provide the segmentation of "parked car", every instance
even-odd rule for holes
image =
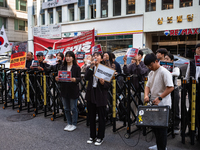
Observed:
[[[10,68],[10,57],[4,56],[0,56],[0,64],[5,64],[5,68]]]
[[[187,67],[189,63],[190,60],[184,57],[178,56],[179,55],[174,55],[174,65],[180,68],[180,77],[183,76],[185,76],[186,75]]]

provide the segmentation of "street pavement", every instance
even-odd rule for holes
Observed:
[[[2,109],[0,107],[0,139],[1,143],[0,150],[17,150],[15,149],[24,150],[85,150],[121,150],[133,150],[131,149],[140,150],[147,150],[149,146],[155,145],[155,136],[152,140],[152,132],[146,137],[142,135],[142,132],[139,133],[139,131],[131,135],[130,139],[125,139],[123,135],[127,132],[125,128],[116,133],[112,133],[112,126],[106,127],[106,132],[104,141],[101,146],[96,146],[93,144],[87,144],[86,142],[89,137],[89,129],[86,125],[85,121],[78,124],[76,130],[72,132],[68,132],[63,130],[66,125],[62,118],[55,119],[55,121],[51,121],[50,117],[44,118],[43,114],[38,115],[34,118],[30,120],[13,122],[17,120],[12,121],[11,116],[15,115],[19,116],[23,114],[27,114],[27,111],[21,111],[21,113],[17,113],[17,110],[12,110],[11,108]],[[181,136],[178,135],[174,138],[171,136],[168,137],[168,142],[167,146],[168,150],[200,150],[200,144],[195,140],[195,145],[191,145],[188,136],[186,139],[186,143],[184,144],[181,143]],[[139,134],[140,135],[139,142],[135,147],[133,147],[138,141]],[[119,126],[122,122],[118,122],[117,125]]]

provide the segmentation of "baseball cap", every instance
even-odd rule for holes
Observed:
[[[43,56],[43,53],[42,52],[38,52],[36,56]]]

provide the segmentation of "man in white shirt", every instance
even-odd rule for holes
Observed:
[[[171,107],[171,97],[170,93],[174,90],[173,79],[172,81],[172,76],[168,70],[161,66],[160,65],[158,60],[155,54],[151,53],[146,55],[144,61],[145,64],[151,71],[148,76],[148,80],[145,90],[144,102],[147,102],[152,101],[152,102],[154,105],[165,106],[167,105]],[[167,128],[154,128],[154,132],[156,137],[156,145],[148,148],[151,150],[164,150],[166,149],[167,141]],[[151,92],[151,97],[149,100],[149,95]]]

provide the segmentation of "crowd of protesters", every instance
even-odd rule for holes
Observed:
[[[33,61],[33,55],[31,52],[27,52],[26,69],[35,70],[33,69],[48,71],[58,71],[60,70],[71,71],[71,82],[65,82],[59,83],[64,111],[67,121],[67,126],[63,129],[66,131],[74,131],[77,127],[78,112],[77,109],[77,103],[79,95],[79,83],[81,79],[81,72],[85,72],[85,78],[88,82],[86,94],[85,99],[87,102],[88,112],[90,120],[90,135],[87,141],[88,144],[94,143],[96,145],[101,145],[104,139],[105,135],[105,126],[106,110],[108,91],[112,84],[103,79],[99,79],[94,76],[95,69],[97,68],[98,64],[102,64],[106,66],[116,70],[116,74],[121,74],[122,72],[121,68],[118,62],[115,61],[115,55],[110,52],[106,52],[102,54],[97,52],[92,55],[90,54],[83,60],[84,64],[81,68],[78,66],[77,61],[75,55],[72,51],[67,51],[64,57],[63,53],[59,53],[56,55],[57,59],[56,65],[48,65],[46,61],[44,61],[44,57],[42,51],[36,54],[39,65],[37,68],[32,67]],[[145,56],[144,61],[142,61],[143,53],[140,49],[138,53],[131,61],[131,64],[127,65],[127,58],[125,55],[123,59],[124,60],[123,73],[127,75],[132,75],[134,74],[138,76],[134,77],[133,78],[132,82],[136,89],[139,88],[139,81],[143,81],[145,76],[148,76],[148,81],[145,89],[144,102],[146,103],[150,102],[154,105],[163,106],[167,105],[171,107],[171,98],[170,94],[174,89],[175,95],[175,133],[179,133],[180,114],[179,107],[179,90],[177,80],[180,74],[180,69],[176,65],[171,73],[159,63],[161,61],[174,62],[174,56],[168,52],[166,48],[161,48],[156,51],[156,54],[152,53]],[[152,150],[155,149],[161,150],[165,150],[167,145],[167,129],[159,128],[153,128],[156,138],[156,145],[148,148]],[[191,60],[189,64],[187,69],[186,78],[192,76],[196,78],[200,77],[200,69],[195,65],[195,61]],[[200,55],[200,44],[196,44],[196,55]],[[96,114],[98,114],[98,132],[96,129]],[[57,75],[56,80],[57,82],[59,80]],[[175,79],[173,83],[173,75]]]

